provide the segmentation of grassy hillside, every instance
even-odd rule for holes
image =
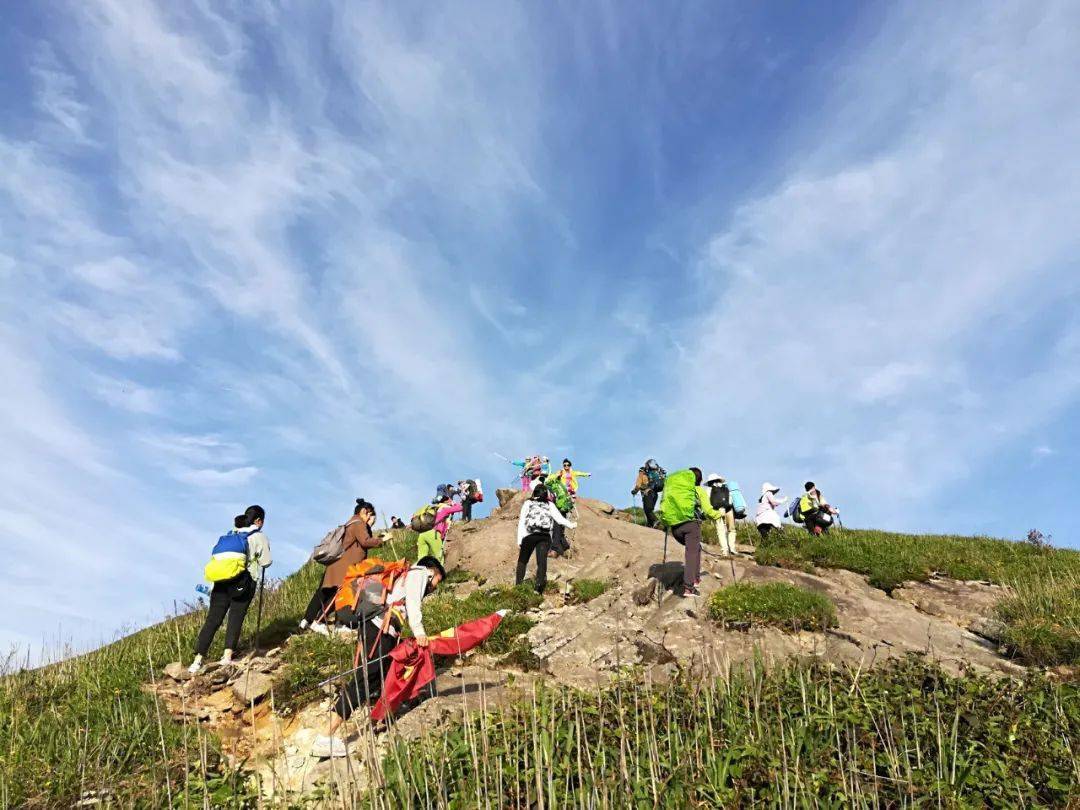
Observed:
[[[600,699],[573,694],[540,694],[535,705],[510,710],[494,719],[481,736],[464,726],[409,750],[409,761],[398,750],[386,763],[394,800],[415,799],[415,784],[461,802],[479,788],[495,790],[510,804],[524,797],[614,799],[627,778],[639,802],[685,807],[685,802],[784,801],[827,786],[836,800],[866,802],[874,789],[893,802],[999,800],[1008,786],[1017,801],[1054,803],[1077,778],[1077,695],[1074,687],[1033,679],[1024,685],[948,678],[931,667],[911,666],[849,677],[817,667],[798,667],[707,686],[688,701],[689,683],[648,692],[631,680]],[[197,609],[125,638],[92,653],[35,671],[10,672],[0,680],[0,806],[69,807],[82,796],[96,795],[122,806],[226,806],[240,782],[223,768],[216,740],[197,725],[172,721],[144,688],[169,660],[188,660],[205,611]],[[767,564],[848,568],[886,589],[938,573],[1011,584],[1016,593],[999,608],[1016,654],[1034,663],[1080,663],[1080,554],[979,538],[915,536],[848,530],[817,539],[790,528],[757,547],[758,561]],[[514,639],[531,625],[522,612],[536,601],[524,590],[481,588],[465,600],[434,596],[428,613],[439,628],[506,605],[519,611],[492,640],[494,650],[527,656]],[[293,632],[323,569],[308,565],[266,594],[263,645],[275,644]],[[288,688],[301,689],[337,668],[340,651],[313,638],[291,652]],[[770,620],[755,594],[734,594],[716,610],[719,621]],[[415,534],[400,531],[388,556],[415,556]],[[576,598],[591,598],[609,585],[584,581]],[[245,625],[240,653],[251,643],[256,619],[252,609]],[[1050,740],[1046,747],[1028,751],[1025,739]],[[470,746],[479,744],[491,755],[472,759]],[[749,526],[739,528],[742,542],[757,539]],[[782,608],[791,600],[769,595]],[[220,654],[220,634],[211,656]]]

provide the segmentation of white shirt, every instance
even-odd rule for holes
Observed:
[[[536,502],[530,499],[523,504],[520,512],[517,533],[517,543],[520,547],[524,538],[530,534],[526,527],[526,517],[530,508],[530,504],[535,504]],[[546,507],[554,522],[562,525],[567,528],[576,529],[576,524],[565,519],[553,503],[546,502],[541,505]]]
[[[433,570],[426,567],[414,567],[396,581],[387,598],[387,605],[393,605],[404,602],[407,622],[414,636],[418,637],[428,635],[423,625],[422,600],[426,594]],[[387,624],[386,634],[397,636],[399,631],[391,624]],[[372,617],[371,622],[377,626],[382,627],[383,615]]]
[[[246,528],[235,530],[241,532],[251,532],[247,537],[247,546],[248,550],[247,561],[247,567],[250,574],[257,582],[260,578],[261,570],[271,566],[272,560],[269,539],[258,527],[250,526]]]

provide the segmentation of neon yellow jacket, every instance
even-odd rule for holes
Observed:
[[[558,474],[562,479],[569,492],[573,494],[577,492],[579,487],[578,480],[584,477],[591,477],[591,473],[581,471],[560,469]]]

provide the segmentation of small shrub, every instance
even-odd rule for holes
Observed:
[[[741,583],[725,587],[713,594],[709,601],[709,617],[725,624],[748,622],[757,625],[770,625],[792,630],[821,630],[837,624],[835,607],[827,596],[785,583],[772,583],[762,584]]]
[[[284,665],[277,673],[274,680],[274,696],[276,704],[283,712],[295,708],[304,702],[296,700],[298,695],[326,678],[346,671],[351,668],[355,649],[355,642],[335,636],[326,637],[313,632],[293,637],[283,652]]]
[[[579,604],[587,602],[598,597],[607,591],[612,584],[606,580],[580,579],[572,581],[569,597],[569,601],[573,604]]]

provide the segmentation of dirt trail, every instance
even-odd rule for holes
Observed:
[[[864,666],[909,653],[924,654],[952,672],[965,667],[1005,675],[1019,675],[1024,669],[997,654],[996,646],[966,629],[983,622],[1003,591],[1000,587],[942,579],[905,585],[891,596],[868,585],[865,577],[848,571],[824,569],[811,573],[760,566],[746,556],[731,561],[706,553],[701,598],[679,598],[666,587],[681,579],[683,548],[669,539],[665,564],[664,533],[633,524],[606,503],[582,498],[577,507],[578,529],[567,533],[573,549],[566,558],[549,560],[549,578],[564,590],[575,578],[609,580],[610,590],[588,603],[569,605],[560,594],[547,596],[545,606],[532,613],[536,623],[527,638],[542,667],[538,673],[512,672],[490,657],[476,651],[439,675],[436,697],[403,714],[388,735],[361,734],[353,743],[355,754],[344,760],[320,761],[307,756],[313,739],[328,719],[329,695],[314,694],[312,703],[292,717],[282,717],[272,710],[271,678],[281,663],[278,651],[249,663],[249,669],[261,678],[254,688],[245,669],[187,679],[174,664],[157,688],[171,712],[215,729],[235,762],[253,762],[268,795],[305,793],[321,782],[365,786],[394,736],[412,738],[467,711],[490,708],[529,692],[537,678],[583,688],[603,683],[625,665],[641,666],[647,678],[660,683],[682,668],[717,674],[759,655],[768,663],[811,656],[841,664]],[[725,630],[706,618],[706,601],[711,594],[734,580],[741,582],[786,582],[827,594],[835,602],[840,626],[823,633],[790,633],[775,629]],[[447,569],[461,568],[484,576],[488,583],[512,583],[517,552],[515,533],[522,494],[516,493],[487,519],[452,526],[447,543]],[[477,585],[466,582],[458,587],[463,593]]]

